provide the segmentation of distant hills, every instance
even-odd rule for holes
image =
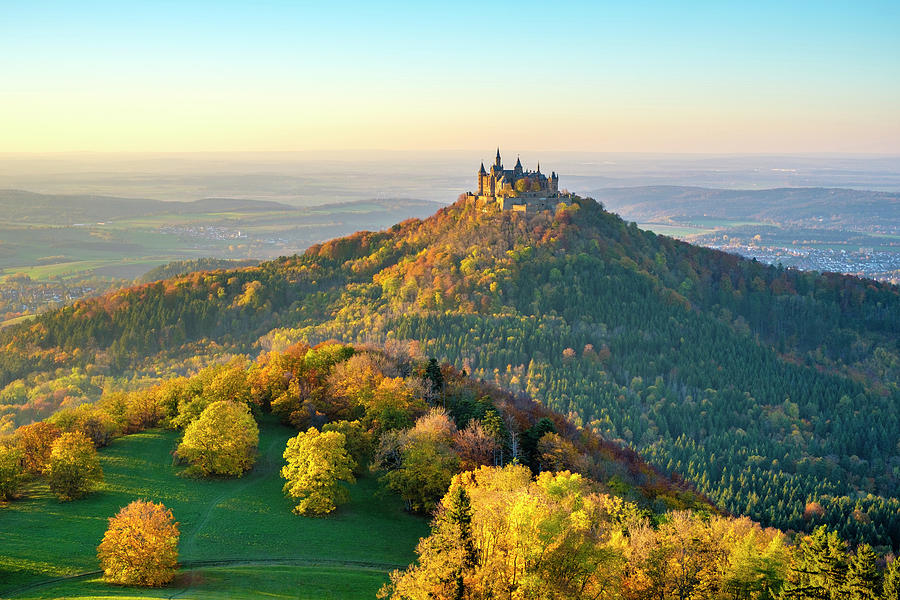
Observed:
[[[24,273],[36,281],[64,281],[72,286],[84,284],[94,289],[107,286],[110,280],[132,280],[154,267],[170,262],[203,258],[260,260],[301,251],[312,244],[361,229],[385,227],[403,219],[428,216],[443,205],[431,202],[403,199],[376,199],[302,207],[296,207],[276,202],[225,198],[212,198],[183,202],[87,195],[46,195],[17,190],[0,190],[0,275]]]
[[[189,274],[83,301],[0,332],[0,379],[8,413],[49,405],[63,393],[53,394],[53,372],[77,366],[86,373],[159,373],[178,361],[211,360],[221,354],[283,348],[296,341],[317,342],[333,338],[353,342],[415,340],[430,354],[514,391],[527,394],[614,442],[631,446],[659,468],[682,475],[723,508],[787,530],[808,530],[826,522],[848,540],[900,548],[900,336],[900,289],[857,277],[789,270],[694,246],[639,229],[586,198],[538,215],[483,213],[459,202],[424,220],[410,219],[380,232],[361,232],[312,246],[305,253],[238,270]],[[41,397],[17,396],[15,380],[41,382]]]
[[[862,231],[883,230],[900,231],[900,193],[831,188],[781,188],[761,190],[737,190],[674,186],[650,186],[646,187],[608,188],[595,191],[595,196],[611,210],[629,220],[660,223],[708,223],[712,218],[731,222],[748,221],[787,226],[816,227]]]
[[[19,190],[0,190],[0,209],[6,222],[65,225],[82,224],[91,224],[113,220],[159,215],[195,215],[211,213],[234,212],[240,213],[251,212],[319,213],[340,211],[345,212],[354,208],[386,211],[400,207],[425,206],[432,211],[442,205],[433,202],[398,199],[385,199],[358,201],[342,204],[333,204],[299,208],[278,202],[227,198],[208,198],[191,201],[166,201],[93,195],[48,195]]]

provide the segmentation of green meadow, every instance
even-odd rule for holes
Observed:
[[[391,569],[402,567],[413,561],[415,544],[428,531],[426,520],[406,514],[397,498],[380,494],[376,480],[366,476],[351,488],[351,501],[324,519],[303,518],[291,513],[292,504],[283,494],[279,471],[286,441],[295,432],[266,418],[260,425],[260,455],[253,470],[240,479],[202,480],[180,476],[181,468],[173,465],[172,454],[179,434],[171,431],[154,430],[117,439],[100,453],[106,480],[101,488],[85,499],[60,504],[44,485],[35,485],[25,498],[0,508],[0,598],[127,598],[132,597],[245,598],[265,596],[296,598],[348,598],[373,597]],[[181,532],[179,548],[182,572],[167,588],[152,590],[108,586],[100,580],[95,552],[110,518],[123,506],[138,498],[161,502],[173,511]]]

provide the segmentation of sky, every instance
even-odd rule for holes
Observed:
[[[900,2],[759,1],[671,2],[493,2],[201,1],[68,2],[0,0],[0,153],[99,152],[215,152],[375,150],[478,150],[499,146],[520,150],[693,153],[900,153]]]

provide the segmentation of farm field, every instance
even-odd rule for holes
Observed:
[[[302,207],[272,202],[218,198],[184,202],[166,202],[113,197],[36,194],[13,190],[0,190],[0,275],[0,324],[132,284],[155,268],[175,262],[211,258],[252,262],[298,253],[313,244],[362,229],[380,229],[411,217],[426,217],[442,205],[433,202],[397,199],[380,199]]]
[[[361,229],[385,227],[411,216],[425,217],[440,205],[424,201],[376,200],[302,208],[272,203],[243,202],[234,209],[230,200],[203,200],[194,209],[190,203],[172,203],[172,210],[166,210],[167,203],[109,198],[89,198],[78,205],[84,214],[77,212],[71,205],[81,197],[49,197],[38,196],[34,210],[30,212],[21,206],[6,211],[7,216],[0,224],[0,276],[24,273],[36,280],[84,278],[90,276],[133,279],[151,268],[171,261],[203,257],[268,259],[301,251],[311,244]],[[0,207],[8,208],[15,198],[7,198],[0,189]],[[80,217],[82,222],[70,222]]]
[[[183,598],[242,597],[242,591],[265,589],[270,594],[306,598],[371,597],[391,570],[410,563],[418,538],[428,533],[426,520],[405,514],[398,498],[378,496],[378,483],[371,477],[364,478],[351,488],[351,501],[328,518],[316,519],[294,516],[291,503],[282,493],[279,471],[286,442],[295,432],[267,418],[260,425],[260,455],[254,469],[241,479],[201,480],[179,476],[180,467],[173,466],[171,454],[177,440],[177,432],[156,430],[119,438],[100,452],[105,478],[103,486],[91,496],[69,503],[59,503],[42,484],[31,489],[28,498],[8,504],[0,514],[0,530],[4,531],[0,552],[0,596],[7,598],[169,597],[176,593]],[[99,578],[95,549],[107,527],[107,519],[132,500],[142,498],[164,503],[180,523],[179,559],[185,569],[169,587],[152,592],[107,586]],[[48,585],[28,586],[84,574],[77,578]]]

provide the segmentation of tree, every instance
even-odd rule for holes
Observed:
[[[464,430],[458,432],[454,439],[454,445],[460,459],[460,469],[464,471],[476,469],[481,466],[491,466],[494,462],[494,455],[500,446],[492,435],[488,434],[485,429],[479,421],[472,420]]]
[[[16,496],[20,488],[24,478],[22,463],[23,452],[17,447],[0,444],[0,500],[9,500]]]
[[[40,474],[48,462],[53,443],[60,435],[60,429],[51,423],[43,422],[39,422],[20,427],[16,432],[17,443],[23,454],[23,467],[26,472],[32,474]]]
[[[459,459],[452,447],[453,438],[457,433],[455,425],[444,409],[433,409],[416,421],[415,427],[400,435],[397,461],[394,465],[382,464],[381,467],[391,469],[381,478],[387,487],[401,495],[410,511],[427,513],[434,509],[447,490],[452,477],[459,471]]]
[[[896,558],[887,565],[884,573],[883,592],[883,597],[887,600],[900,600],[900,558]]]
[[[293,498],[299,499],[294,512],[301,515],[324,515],[334,510],[338,504],[346,502],[349,498],[349,492],[340,482],[355,483],[353,472],[356,463],[350,456],[346,448],[346,438],[344,434],[336,431],[320,432],[313,427],[289,440],[284,455],[287,464],[281,469],[281,475],[286,481],[284,492]]]
[[[217,401],[205,408],[198,418],[187,426],[183,440],[176,450],[177,455],[190,463],[189,472],[205,476],[215,475],[232,476],[239,476],[252,467],[255,461],[259,435],[258,427],[250,412],[249,407],[245,404],[228,401]]]
[[[388,488],[398,493],[405,501],[408,509],[415,512],[427,513],[434,509],[441,497],[445,493],[454,474],[458,472],[459,459],[450,447],[437,441],[423,437],[413,437],[403,444],[399,467],[386,473],[382,478]]]
[[[544,473],[534,480],[526,466],[510,465],[503,468],[484,467],[455,476],[435,515],[431,535],[421,540],[417,548],[418,562],[406,571],[391,573],[391,582],[380,591],[380,597],[401,600],[457,600],[473,598],[621,599],[622,581],[621,524],[610,523],[607,511],[608,497],[590,493],[589,484],[578,475]]]
[[[136,500],[120,510],[117,515],[109,519],[109,526],[98,548],[98,557],[107,582],[121,585],[158,586],[166,584],[173,579],[177,569],[179,530],[172,513],[163,504],[140,500]]]
[[[792,565],[784,590],[784,598],[841,598],[846,585],[847,561],[844,543],[834,531],[829,531],[825,526],[821,526],[808,536],[804,536],[794,551]]]
[[[93,442],[81,432],[69,432],[61,435],[53,444],[48,462],[43,472],[48,479],[49,487],[61,501],[68,501],[81,497],[94,488],[103,478],[103,474]]]
[[[877,557],[872,548],[867,544],[860,544],[855,555],[850,562],[847,578],[847,586],[850,596],[850,600],[874,600],[881,598],[879,576],[877,565]]]
[[[354,471],[354,475],[361,475],[371,460],[374,450],[373,437],[371,433],[367,431],[358,420],[352,421],[341,420],[336,422],[328,423],[323,426],[322,432],[329,432],[333,431],[341,433],[345,436],[345,447],[351,457],[356,464]]]
[[[61,410],[54,414],[49,420],[63,431],[79,431],[83,433],[93,441],[95,447],[106,446],[116,433],[117,428],[111,416],[103,408],[89,404],[84,404],[76,407]]]
[[[425,379],[430,382],[430,387],[433,394],[438,395],[443,391],[444,385],[444,380],[440,365],[435,358],[430,358],[425,370]]]

